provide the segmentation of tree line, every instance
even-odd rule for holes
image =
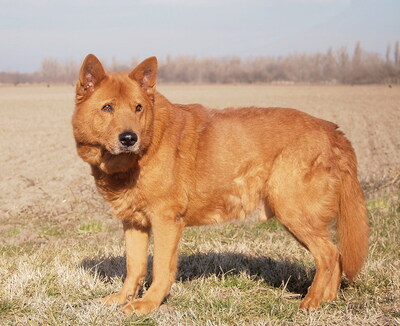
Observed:
[[[159,61],[159,72],[158,77],[160,82],[183,83],[320,83],[343,84],[368,84],[377,83],[400,84],[400,42],[398,41],[393,45],[387,45],[385,57],[363,50],[360,43],[356,44],[353,51],[349,53],[348,49],[344,47],[335,50],[331,48],[324,53],[308,54],[292,54],[284,56],[272,57],[267,56],[249,59],[242,59],[238,57],[228,57],[220,58],[210,57],[200,58],[188,56],[170,57]],[[39,71],[32,73],[6,72],[0,72],[0,83],[12,84],[27,83],[74,83],[77,79],[80,63],[70,60],[63,62],[53,58],[47,58],[42,61]],[[139,61],[134,57],[129,65],[120,63],[115,58],[105,67],[111,71],[130,71]]]

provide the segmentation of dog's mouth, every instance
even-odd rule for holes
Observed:
[[[138,154],[140,150],[139,146],[136,144],[133,146],[126,147],[126,146],[120,148],[121,153],[133,153]]]
[[[134,144],[136,145],[130,146],[119,146],[107,149],[112,155],[118,155],[124,153],[128,153],[139,154],[140,152],[140,148],[138,143]]]

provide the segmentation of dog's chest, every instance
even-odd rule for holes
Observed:
[[[143,194],[138,186],[137,181],[130,175],[121,175],[119,176],[108,176],[100,178],[95,178],[97,188],[104,198],[110,205],[113,215],[122,220],[130,220],[141,226],[149,226],[149,218],[144,214],[147,203]]]

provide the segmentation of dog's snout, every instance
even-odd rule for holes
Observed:
[[[137,134],[133,132],[129,131],[125,131],[119,135],[119,140],[122,145],[127,147],[132,146],[137,142],[138,138]]]

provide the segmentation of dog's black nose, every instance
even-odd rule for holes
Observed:
[[[119,140],[121,144],[128,147],[132,146],[136,143],[138,139],[137,135],[133,132],[129,131],[125,131],[119,135]]]

